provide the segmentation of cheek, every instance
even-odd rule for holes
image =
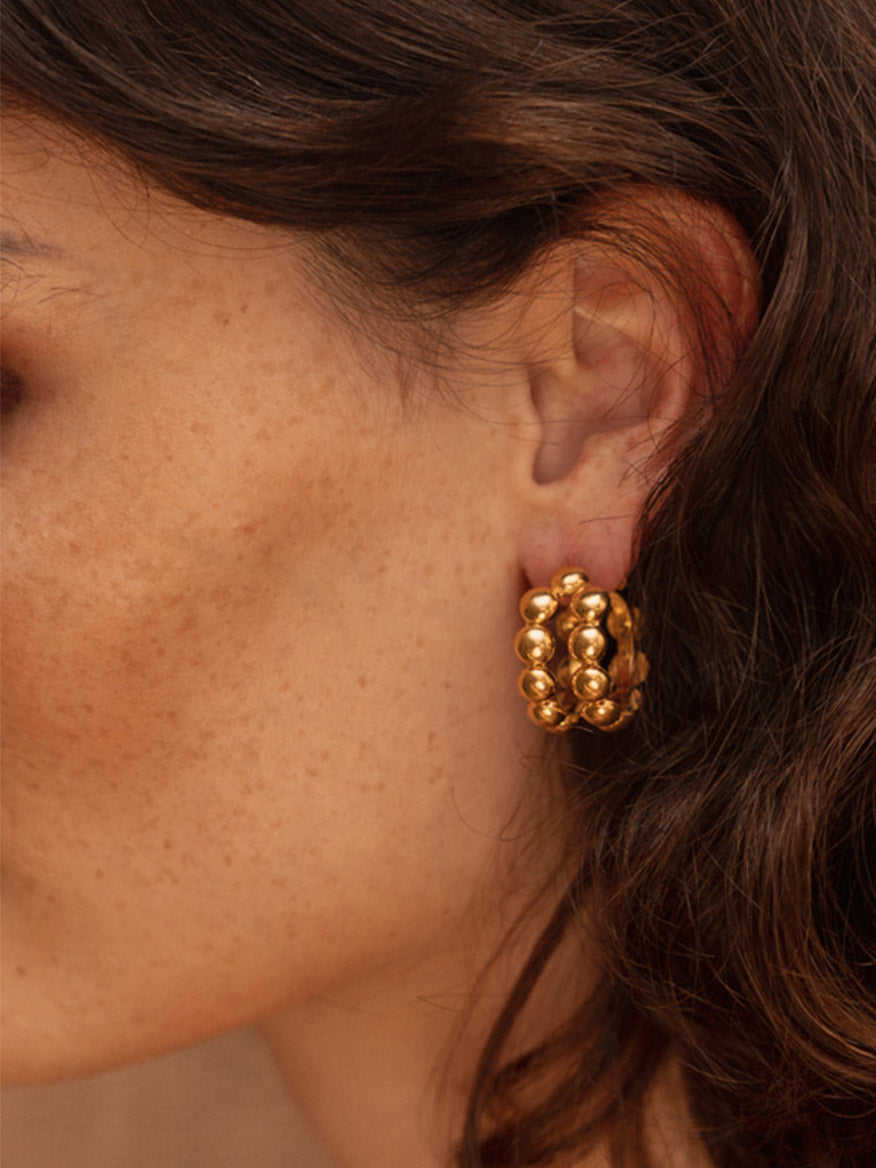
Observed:
[[[350,541],[348,527],[358,516],[341,486],[322,492],[319,506],[303,473],[296,516],[271,501],[267,490],[244,508],[235,489],[237,511],[220,533],[203,518],[227,502],[218,491],[209,503],[171,490],[177,506],[164,522],[127,530],[116,526],[114,515],[83,504],[49,524],[58,537],[17,539],[7,565],[4,612],[5,740],[10,780],[5,789],[12,831],[22,822],[10,860],[24,851],[45,880],[93,845],[110,860],[169,881],[181,868],[220,854],[224,866],[232,867],[260,835],[295,834],[289,811],[300,807],[311,779],[323,778],[325,734],[341,703],[334,689],[343,654],[331,652],[331,632],[337,621],[331,595],[318,595],[312,584]],[[255,857],[263,867],[271,855],[260,851]]]
[[[229,459],[218,476],[206,464],[181,480],[153,469],[154,501],[135,525],[86,489],[49,523],[19,523],[8,564],[5,603],[6,857],[11,938],[19,933],[27,984],[57,1011],[53,1027],[85,1026],[97,1010],[116,1058],[121,1026],[136,1057],[234,1025],[347,975],[401,944],[428,944],[435,929],[449,928],[461,894],[484,862],[495,811],[466,790],[464,777],[477,746],[454,733],[484,701],[493,639],[460,587],[450,589],[466,614],[453,637],[433,602],[441,548],[431,564],[412,535],[424,520],[392,465],[373,451],[359,463],[346,456],[341,476],[325,458],[300,456],[293,486],[266,473],[255,490],[250,470]],[[468,663],[484,661],[484,677],[453,678],[456,636],[466,639]],[[447,485],[436,482],[427,493],[447,501]],[[102,1047],[92,1034],[89,1040],[99,1066]],[[174,501],[164,512],[154,497]]]

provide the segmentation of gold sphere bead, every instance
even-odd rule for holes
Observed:
[[[558,686],[567,691],[571,689],[572,679],[575,673],[582,668],[582,664],[573,658],[565,657],[556,670],[556,678]]]
[[[559,570],[551,577],[550,588],[551,595],[558,600],[568,600],[578,590],[589,583],[589,578],[586,572],[580,568],[571,566]]]
[[[606,626],[610,634],[616,639],[620,639],[623,635],[632,633],[633,625],[632,617],[625,603],[621,598],[617,598],[606,620]]]
[[[591,625],[597,624],[609,607],[609,597],[605,592],[592,590],[580,593],[573,597],[569,607],[570,611],[575,614],[579,620]]]
[[[557,616],[556,621],[556,626],[557,635],[565,642],[581,622],[580,620],[570,608],[564,607]]]
[[[590,724],[596,727],[604,728],[612,725],[619,720],[623,712],[622,707],[616,702],[609,699],[602,699],[582,709],[582,717]]]
[[[576,671],[572,677],[572,688],[577,697],[584,701],[593,702],[605,697],[610,687],[610,680],[605,671],[595,666],[585,666]]]
[[[523,671],[518,678],[518,686],[522,695],[530,701],[537,702],[552,697],[556,689],[556,682],[549,671],[542,669],[529,669]]]
[[[556,611],[558,603],[548,590],[541,588],[533,588],[525,593],[521,599],[519,607],[520,614],[526,622],[541,624],[550,619]]]
[[[554,638],[548,629],[541,626],[536,625],[522,628],[517,634],[514,645],[517,656],[525,664],[531,666],[539,666],[549,661],[553,654],[555,646]]]
[[[597,661],[605,650],[607,640],[601,630],[592,626],[582,625],[570,637],[568,643],[569,652],[579,660],[590,662]]]
[[[567,716],[566,711],[553,699],[548,699],[537,703],[529,704],[527,713],[532,721],[541,728],[551,730],[557,729]]]
[[[636,653],[633,678],[635,684],[641,684],[647,679],[649,671],[649,663],[645,654],[640,651]]]
[[[607,667],[609,675],[615,687],[622,691],[629,691],[633,683],[630,660],[627,656],[618,654],[612,658]]]
[[[617,720],[602,729],[607,732],[614,732],[619,730],[630,722],[634,716],[634,711],[628,708],[621,713]]]

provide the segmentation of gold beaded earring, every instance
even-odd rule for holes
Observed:
[[[572,566],[556,571],[548,588],[532,588],[520,599],[520,613],[526,623],[516,636],[514,645],[517,656],[526,667],[517,681],[521,693],[528,702],[527,712],[534,724],[553,733],[566,732],[580,719],[602,730],[615,731],[627,724],[641,703],[639,686],[646,680],[648,664],[644,654],[636,648],[636,638],[642,633],[639,610],[630,608],[621,593],[593,588],[584,569]],[[552,661],[559,641],[564,642],[569,654],[554,666]]]

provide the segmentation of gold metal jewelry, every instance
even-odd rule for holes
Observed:
[[[629,607],[622,594],[593,587],[585,570],[571,565],[555,573],[548,588],[532,588],[520,599],[520,614],[526,623],[514,640],[515,653],[526,667],[518,678],[518,688],[528,703],[527,712],[534,724],[555,734],[567,731],[580,719],[604,731],[615,731],[627,724],[641,704],[640,686],[649,672],[646,656],[636,648],[636,638],[641,635],[640,611]],[[553,665],[559,642],[565,645],[568,655]]]

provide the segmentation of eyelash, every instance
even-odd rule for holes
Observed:
[[[18,375],[4,366],[0,370],[0,413],[4,419],[18,408],[25,396],[24,383]]]

